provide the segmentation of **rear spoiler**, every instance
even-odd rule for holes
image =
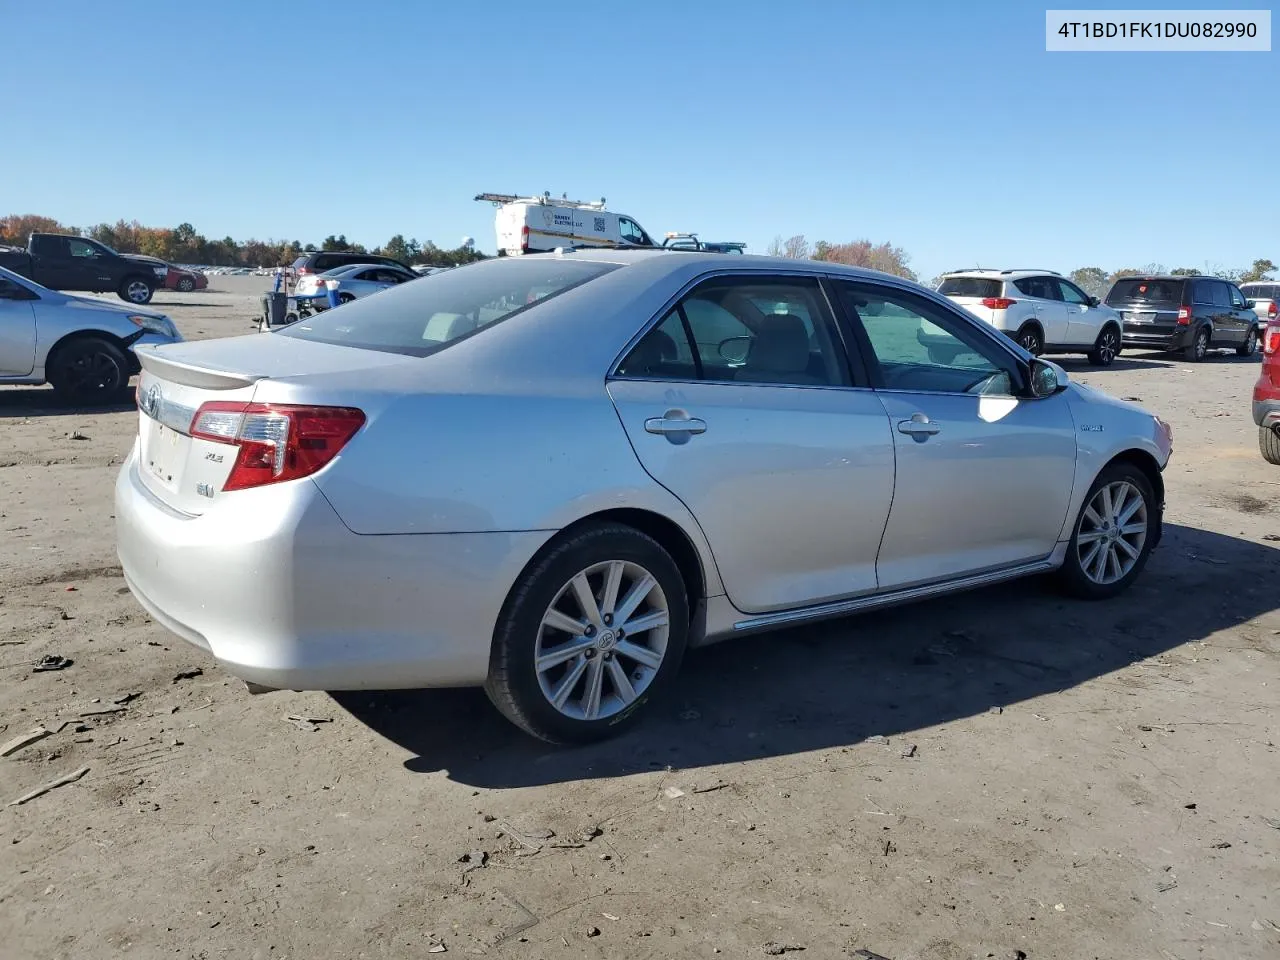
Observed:
[[[265,377],[259,375],[249,375],[220,370],[176,359],[159,353],[155,345],[138,345],[133,350],[143,370],[171,381],[194,387],[217,390],[247,388]]]

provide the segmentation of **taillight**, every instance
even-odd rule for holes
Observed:
[[[333,459],[365,422],[364,412],[353,408],[216,401],[203,404],[193,417],[190,436],[238,447],[236,460],[223,487],[224,492],[243,489],[305,477],[316,472]]]
[[[1280,324],[1272,323],[1265,328],[1263,339],[1263,349],[1265,355],[1274,355],[1280,347]]]
[[[1191,309],[1187,306],[1183,306],[1179,308],[1177,315],[1177,324],[1182,325],[1188,325],[1191,320]]]
[[[529,249],[529,242],[530,228],[526,223],[521,230],[521,249],[522,253],[528,253]]]
[[[981,299],[982,305],[988,308],[997,310],[1007,309],[1016,303],[1016,299],[1001,297],[989,297]]]
[[[1280,312],[1280,307],[1274,299],[1268,306],[1267,314],[1268,320],[1275,320]]]

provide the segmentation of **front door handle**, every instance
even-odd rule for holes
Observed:
[[[941,429],[940,425],[932,421],[924,413],[915,413],[909,420],[899,421],[897,428],[899,432],[910,436],[918,442],[924,442],[930,436],[938,434]]]
[[[669,410],[660,417],[650,417],[644,423],[645,433],[659,434],[673,440],[689,439],[691,435],[707,433],[707,421],[698,419],[681,410]]]

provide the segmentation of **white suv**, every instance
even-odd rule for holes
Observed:
[[[1059,274],[1042,270],[975,270],[944,273],[937,288],[939,292],[980,319],[1005,333],[1034,355],[1045,353],[1085,353],[1093,365],[1109,366],[1121,351],[1122,323],[1119,314]],[[930,348],[929,332],[921,329],[919,340]],[[935,344],[933,348],[946,352],[943,344]],[[949,362],[947,358],[938,356],[936,362]]]

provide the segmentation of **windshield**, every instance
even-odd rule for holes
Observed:
[[[551,258],[499,258],[441,272],[390,289],[374,297],[360,299],[296,323],[277,333],[282,336],[415,356],[428,356],[454,341],[506,319],[539,302],[617,269],[618,264]]]
[[[1172,279],[1127,278],[1116,281],[1106,299],[1107,304],[1135,301],[1170,304],[1182,304],[1183,280]]]
[[[986,298],[993,298],[1001,296],[1002,281],[989,278],[961,277],[950,277],[943,280],[936,291],[947,296],[957,297]]]

